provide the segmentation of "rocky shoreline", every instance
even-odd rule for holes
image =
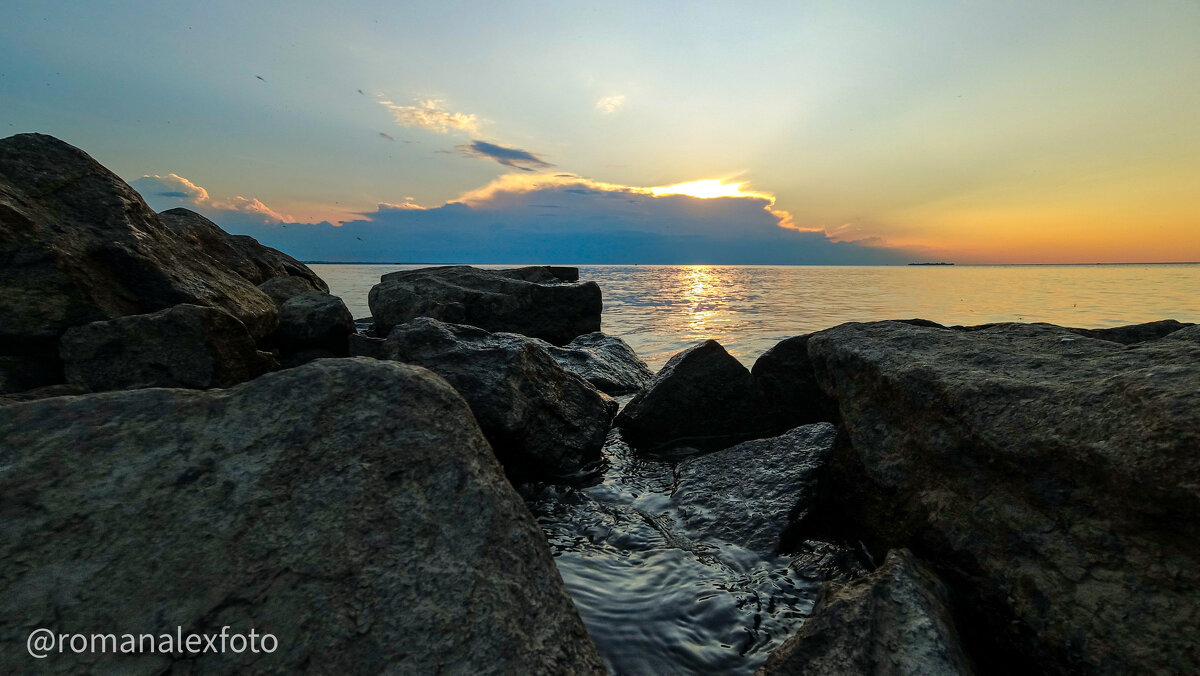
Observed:
[[[654,374],[621,339],[601,333],[602,290],[570,268],[539,266],[508,270],[438,267],[387,274],[370,293],[371,321],[356,321],[320,278],[300,262],[180,208],[155,215],[133,189],[81,151],[49,136],[26,134],[0,140],[0,498],[6,535],[0,542],[0,666],[133,672],[602,673],[606,670],[518,488],[527,483],[581,487],[595,481],[614,433],[638,455],[676,459],[671,496],[658,509],[694,537],[766,556],[787,556],[798,573],[825,583],[811,617],[763,663],[759,673],[1194,673],[1200,670],[1200,458],[1200,327],[1167,321],[1099,331],[1027,323],[948,328],[925,320],[852,323],[782,341],[747,369],[713,340],[685,350]],[[23,646],[30,631],[163,633],[215,631],[224,626],[273,632],[280,648],[263,653],[112,655],[64,652],[35,665]]]

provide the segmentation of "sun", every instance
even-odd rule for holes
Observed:
[[[672,195],[684,195],[703,199],[735,197],[757,197],[755,193],[741,191],[741,187],[747,184],[743,182],[735,183],[725,183],[719,179],[710,179],[683,183],[662,187],[653,187],[649,189],[654,196]]]

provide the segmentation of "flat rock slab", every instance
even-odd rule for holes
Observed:
[[[540,267],[493,271],[466,266],[448,266],[387,273],[370,292],[369,301],[377,335],[386,336],[394,326],[422,316],[450,323],[471,325],[493,332],[509,332],[542,339],[557,345],[564,345],[579,335],[600,331],[602,296],[599,286],[592,282],[579,283],[562,281],[572,276],[558,268]]]
[[[47,656],[45,666],[65,672],[162,673],[430,673],[535,674],[602,673],[602,666],[553,563],[541,531],[503,474],[464,401],[442,379],[419,367],[365,359],[338,359],[277,372],[232,389],[206,392],[154,389],[55,398],[0,407],[0,485],[4,514],[0,551],[0,664],[31,665],[24,638],[37,626],[71,633],[219,633],[226,624],[232,633],[269,632],[279,640],[276,652],[102,657],[68,652]]]
[[[784,533],[790,524],[804,517],[815,494],[818,477],[833,449],[836,431],[832,424],[822,423],[799,427],[777,437],[746,442],[720,451],[684,460],[676,468],[676,483],[670,503],[675,515],[693,537],[723,541],[740,546],[766,557],[778,554]]]

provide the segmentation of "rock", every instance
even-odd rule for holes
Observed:
[[[809,334],[786,339],[778,343],[760,356],[753,365],[751,373],[762,391],[770,410],[770,415],[775,425],[785,429],[814,422],[837,421],[836,404],[824,394],[816,380],[808,355],[807,347]]]
[[[1194,673],[1200,670],[1200,654],[1194,639],[1200,628],[1200,428],[1200,343],[1169,337],[1128,346],[1090,338],[1051,325],[1003,324],[965,332],[881,322],[844,325],[812,335],[807,349],[822,390],[837,400],[848,443],[835,451],[828,480],[830,503],[809,521],[827,532],[854,530],[874,551],[904,545],[931,563],[964,600],[971,652],[1001,669],[1033,668],[1052,673]]]
[[[202,389],[216,387],[227,387],[260,375],[274,366],[274,360],[267,354],[258,351],[252,337],[237,319],[216,308],[182,304],[153,314],[127,316],[107,321],[96,322],[69,329],[60,340],[61,355],[67,380],[72,384],[94,391],[142,387],[178,387]]]
[[[419,366],[339,358],[271,374],[229,390],[207,392],[150,389],[51,399],[0,407],[0,493],[4,495],[4,537],[0,539],[0,576],[7,591],[0,598],[0,664],[31,665],[24,638],[35,626],[76,633],[195,633],[273,634],[276,651],[103,657],[66,651],[48,656],[44,663],[64,672],[186,673],[603,673],[603,668],[550,557],[542,532],[504,476],[464,401],[441,379]]]
[[[566,370],[579,376],[603,392],[610,395],[621,395],[635,393],[646,387],[654,375],[627,343],[617,337],[596,332],[579,336],[563,347],[558,347],[543,341],[543,345],[557,362]]]
[[[274,303],[278,306],[283,304],[288,300],[298,295],[320,291],[308,280],[302,277],[287,276],[269,278],[257,287],[271,298]]]
[[[805,579],[826,582],[834,582],[845,584],[871,573],[864,564],[869,562],[860,550],[845,543],[810,540],[804,540],[790,553],[791,559],[788,568]]]
[[[529,266],[520,268],[499,270],[493,271],[505,277],[538,283],[575,282],[579,281],[579,271],[577,267],[554,266]]]
[[[0,354],[0,394],[16,393],[63,382],[63,374],[57,354],[51,354],[46,350],[28,350],[19,350],[25,354]]]
[[[468,402],[486,437],[511,475],[571,475],[600,459],[600,452],[615,412],[615,404],[582,379],[562,369],[538,342],[516,334],[493,333],[471,326],[448,324],[424,316],[394,328],[386,341],[386,358],[424,366],[444,377]]]
[[[828,585],[812,614],[799,631],[774,651],[758,672],[758,676],[815,675],[898,675],[919,674],[942,675],[972,674],[973,669],[961,646],[954,620],[951,615],[945,586],[935,573],[915,559],[908,550],[893,550],[880,568],[867,577],[845,586]]]
[[[325,293],[307,292],[289,298],[279,306],[280,318],[279,327],[268,340],[288,354],[306,350],[325,350],[337,356],[346,356],[348,352],[348,336],[356,332],[352,315],[339,297]]]
[[[80,150],[50,136],[23,133],[0,141],[0,353],[16,354],[14,346],[53,342],[67,329],[91,322],[152,312],[183,303],[211,306],[224,310],[241,321],[256,339],[273,331],[278,318],[274,303],[252,284],[170,230],[130,186]]]
[[[316,273],[296,259],[275,249],[262,245],[252,237],[244,235],[230,235],[210,220],[195,212],[184,208],[176,208],[159,213],[160,218],[166,226],[197,249],[212,257],[220,266],[232,270],[254,285],[260,285],[272,279],[292,277],[306,281],[312,290],[328,293],[328,286]]]
[[[351,334],[348,338],[348,348],[350,356],[360,356],[378,359],[388,359],[387,352],[386,339],[369,336],[361,334]]]
[[[1157,339],[1168,335],[1181,329],[1195,325],[1182,323],[1172,319],[1103,329],[1087,329],[1073,328],[1068,330],[1074,333],[1088,337],[1120,343],[1128,345]]]
[[[768,435],[773,432],[764,397],[747,369],[714,340],[709,340],[673,356],[655,376],[647,388],[632,399],[621,412],[616,421],[628,443],[641,450],[653,450],[678,446],[687,446],[707,450],[722,448],[744,440]]]
[[[369,301],[377,335],[387,335],[392,327],[417,317],[426,316],[445,322],[470,325],[494,332],[511,332],[542,339],[557,345],[564,345],[579,335],[599,331],[602,301],[600,288],[593,282],[579,283],[562,282],[551,268],[525,268],[503,271],[485,270],[467,266],[449,266],[402,271],[386,274],[370,292]]]
[[[671,497],[671,507],[687,531],[704,539],[719,540],[740,546],[765,557],[778,555],[785,531],[792,522],[804,518],[815,494],[818,477],[832,451],[836,430],[830,423],[821,423],[799,427],[773,438],[750,441],[716,452],[683,460],[676,468],[676,484]]]

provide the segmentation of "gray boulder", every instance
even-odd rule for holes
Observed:
[[[786,339],[771,347],[756,360],[751,370],[752,375],[762,391],[774,423],[784,429],[805,424],[824,421],[837,421],[836,404],[823,393],[815,377],[808,355],[808,334]]]
[[[933,571],[918,561],[906,550],[892,550],[880,568],[864,578],[845,586],[830,584],[824,588],[822,597],[799,632],[776,649],[756,674],[760,676],[786,676],[797,675],[896,676],[916,674],[945,675],[972,674],[973,669],[962,648],[955,623],[950,611],[946,586]]]
[[[417,317],[430,317],[444,322],[470,325],[494,332],[509,332],[539,338],[557,345],[564,345],[579,335],[599,331],[602,306],[601,290],[594,282],[576,283],[562,281],[563,273],[544,267],[494,271],[465,266],[449,266],[394,272],[383,276],[380,283],[370,290],[369,301],[377,335],[387,335],[392,327]]]
[[[309,292],[296,295],[286,300],[279,306],[280,316],[279,326],[268,341],[288,354],[308,350],[324,350],[338,356],[346,356],[348,352],[348,336],[356,332],[353,316],[340,298],[326,293]]]
[[[1158,339],[1195,324],[1181,323],[1172,319],[1145,323],[1102,329],[1086,329],[1074,328],[1069,330],[1080,335],[1129,345]]]
[[[260,338],[272,332],[279,318],[273,302],[249,281],[190,244],[166,226],[130,186],[80,150],[50,136],[23,133],[0,141],[0,353],[15,354],[12,347],[56,340],[67,328],[128,315],[148,313],[186,302],[223,309],[243,323],[252,336]]]
[[[836,430],[832,424],[821,423],[799,427],[777,437],[746,442],[714,453],[686,459],[675,468],[676,482],[670,501],[673,512],[687,531],[704,539],[719,540],[738,545],[766,557],[779,553],[785,532],[792,523],[803,519],[816,492],[818,477],[833,449]]]
[[[271,277],[257,286],[258,288],[271,298],[277,306],[298,295],[314,292],[322,292],[324,291],[315,287],[311,281],[302,277],[292,276]]]
[[[596,332],[579,336],[562,348],[541,341],[545,348],[564,369],[579,376],[601,391],[613,396],[634,393],[646,388],[654,375],[626,342],[617,337]]]
[[[539,343],[520,335],[488,332],[473,326],[447,324],[424,316],[394,328],[385,342],[385,358],[423,366],[443,376],[466,400],[500,460],[513,475],[571,475],[597,461],[615,412],[615,403],[579,377],[564,370]]]
[[[221,267],[232,270],[254,285],[260,285],[271,279],[292,277],[306,281],[313,291],[329,292],[327,284],[307,266],[289,255],[261,244],[251,236],[229,234],[207,218],[193,211],[183,208],[174,208],[158,214],[163,223],[177,235],[198,250],[209,256]]]
[[[709,340],[673,356],[655,376],[647,388],[632,399],[621,412],[616,421],[627,441],[639,450],[652,450],[683,446],[713,450],[778,431],[772,426],[763,394],[747,369],[714,340]]]
[[[807,350],[822,389],[837,401],[847,441],[831,458],[829,504],[813,527],[855,529],[874,551],[905,545],[936,567],[961,598],[979,643],[972,650],[997,659],[1015,656],[1046,671],[1062,673],[1194,673],[1200,670],[1200,654],[1194,639],[1200,629],[1200,429],[1200,343],[1171,336],[1127,346],[1048,325],[1002,324],[969,331],[952,331],[888,322],[844,325],[812,335]]]
[[[69,329],[61,338],[60,347],[66,378],[70,383],[92,391],[100,391],[141,387],[177,387],[203,389],[215,387],[227,387],[258,376],[274,367],[274,359],[268,354],[257,350],[255,342],[242,323],[230,315],[216,308],[183,304],[155,313],[129,316],[87,324]]]
[[[54,653],[42,664],[62,672],[163,673],[402,673],[540,674],[603,673],[603,667],[556,570],[538,525],[506,480],[464,401],[439,377],[417,366],[340,358],[277,372],[229,390],[206,392],[152,389],[58,398],[0,407],[0,494],[5,496],[4,538],[0,538],[0,618],[0,664],[41,666],[25,653],[25,638],[35,626],[76,633],[221,633],[271,633],[277,640],[276,651],[127,656]]]

